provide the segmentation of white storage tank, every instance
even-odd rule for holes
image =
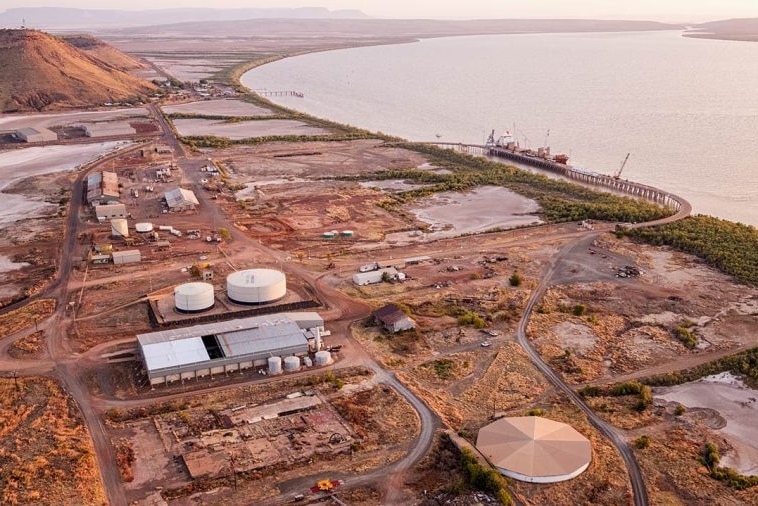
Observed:
[[[176,286],[174,292],[175,302],[175,306],[178,311],[190,313],[204,311],[213,307],[215,303],[214,289],[212,284],[201,282],[192,282]]]
[[[312,367],[313,363],[310,357],[303,357],[303,365],[306,367]]]
[[[331,352],[324,350],[315,353],[315,366],[324,366],[330,364],[332,361]]]
[[[268,369],[269,375],[277,375],[282,373],[282,361],[281,357],[274,356],[268,358],[267,363],[268,361]]]
[[[152,232],[153,230],[153,225],[154,224],[145,222],[143,223],[136,223],[135,228],[138,233],[143,233]]]
[[[227,278],[227,296],[233,302],[245,304],[263,304],[280,299],[286,295],[286,277],[282,272],[271,269],[250,269],[232,273]]]
[[[284,358],[284,370],[288,372],[292,372],[300,370],[300,359],[295,356],[289,356]]]

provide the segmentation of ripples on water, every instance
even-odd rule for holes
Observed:
[[[622,176],[679,193],[693,203],[694,211],[758,225],[758,92],[758,43],[688,39],[675,32],[638,33],[558,34],[484,36],[431,39],[421,43],[342,50],[301,56],[259,67],[243,76],[242,83],[253,89],[296,89],[305,92],[305,98],[276,97],[276,102],[321,117],[415,140],[431,140],[481,143],[491,130],[515,129],[523,145],[538,147],[547,139],[554,152],[570,153],[573,164],[599,172],[613,173],[628,151],[632,154]]]

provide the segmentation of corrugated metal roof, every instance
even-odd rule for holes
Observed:
[[[307,329],[324,326],[324,320],[317,312],[309,311],[303,312],[292,312],[282,313],[283,316],[291,319],[296,322],[301,329]]]
[[[226,333],[217,334],[218,341],[226,357],[240,356],[273,352],[280,349],[307,345],[307,339],[297,324],[291,321],[272,324],[265,324],[254,328]]]
[[[222,360],[251,356],[258,357],[306,352],[308,348],[308,342],[304,333],[294,321],[281,315],[268,315],[167,330],[137,335],[137,339],[144,356],[149,373],[158,369],[175,368],[194,363],[211,360],[202,341],[202,336],[216,336],[225,356]],[[199,346],[203,347],[204,355],[197,351]],[[164,358],[157,358],[162,353]],[[146,358],[151,357],[152,362]]]
[[[190,190],[179,188],[165,192],[165,197],[168,207],[175,207],[189,204],[200,205],[194,193]]]
[[[142,346],[142,351],[146,365],[149,370],[155,370],[186,365],[208,361],[210,359],[201,337],[196,337],[181,340],[157,342]]]

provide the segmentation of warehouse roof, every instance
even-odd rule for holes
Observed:
[[[274,322],[243,330],[217,334],[218,341],[224,352],[224,357],[239,356],[262,353],[274,350],[307,344],[307,340],[302,331],[295,322],[282,320],[278,322]]]
[[[181,188],[176,188],[165,193],[165,198],[169,207],[175,207],[189,204],[196,205],[200,204],[193,191]]]
[[[271,356],[281,352],[296,353],[303,348],[307,350],[308,341],[301,327],[294,320],[282,315],[267,315],[166,330],[138,335],[137,339],[142,351],[148,371],[173,367],[179,367],[212,359],[209,347],[215,348],[215,342],[224,358],[248,356]]]

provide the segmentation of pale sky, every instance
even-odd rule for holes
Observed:
[[[758,0],[218,0],[211,2],[204,0],[137,0],[104,2],[100,0],[2,0],[0,8],[23,7],[55,7],[100,8],[134,10],[157,8],[198,7],[229,8],[299,7],[318,6],[333,9],[358,9],[371,16],[397,18],[584,18],[609,19],[641,19],[680,22],[698,22],[738,17],[758,17]]]

